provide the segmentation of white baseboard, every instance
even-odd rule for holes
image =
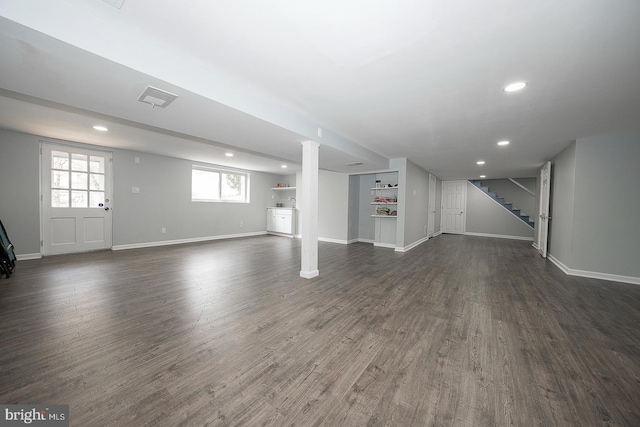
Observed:
[[[395,249],[396,247],[396,245],[391,243],[383,243],[375,242],[372,244],[376,247],[390,248]]]
[[[397,252],[406,252],[423,243],[429,239],[427,235],[419,240],[407,246],[403,247],[396,247],[395,250]]]
[[[281,233],[273,231],[267,231],[266,234],[275,235],[285,237],[294,238],[297,236],[293,234]]]
[[[440,231],[436,231],[438,232],[435,232],[433,236],[432,235],[432,239],[434,237],[436,237],[442,234],[442,232]]]
[[[375,242],[375,240],[371,239],[367,239],[359,238],[358,237],[357,242],[366,243],[374,244]]]
[[[40,259],[42,258],[42,254],[40,253],[32,253],[30,254],[16,254],[16,259],[19,261],[36,259]]]
[[[640,277],[627,276],[605,273],[582,270],[569,268],[551,254],[547,254],[547,258],[563,272],[568,275],[589,278],[619,282],[640,285]]]
[[[538,244],[534,241],[532,244],[533,248],[536,248],[534,249],[539,250],[539,248]]]
[[[300,277],[304,278],[309,279],[319,276],[319,270],[314,270],[312,271],[300,271]]]
[[[486,237],[499,238],[515,240],[530,241],[534,241],[533,237],[515,236],[505,235],[493,234],[481,233],[469,232],[465,232],[464,235],[477,236],[482,237]]]
[[[132,249],[153,247],[171,245],[209,241],[234,238],[249,237],[267,234],[265,230],[258,232],[251,232],[247,233],[212,236],[194,238],[149,242],[111,246],[113,251]]]
[[[346,240],[336,239],[330,238],[318,237],[318,241],[333,243],[342,244],[347,244],[350,243]]]

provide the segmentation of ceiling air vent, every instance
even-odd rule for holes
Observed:
[[[119,9],[121,9],[122,6],[125,0],[103,0],[107,3]]]
[[[155,107],[165,108],[179,96],[151,86],[150,86],[139,96],[138,101],[149,104]]]
[[[346,166],[353,167],[351,166],[356,166],[363,165],[363,163],[361,162],[353,162],[351,163],[347,163]]]

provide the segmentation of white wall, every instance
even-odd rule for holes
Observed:
[[[16,255],[33,254],[40,254],[39,175],[39,137],[0,129],[0,218],[5,226],[8,235],[15,247]]]
[[[640,278],[640,257],[639,253],[640,231],[637,221],[640,210],[640,133],[635,134],[607,136],[579,139],[576,144],[575,200],[574,207],[571,268]]]
[[[239,234],[260,233],[266,231],[266,207],[272,204],[270,189],[280,176],[250,171],[251,196],[249,204],[229,203],[191,203],[191,166],[195,163],[185,160],[118,149],[113,149],[114,190],[113,195],[113,246],[142,245],[175,240],[213,238]],[[3,184],[0,195],[0,215],[15,246],[17,255],[40,253],[40,244],[39,167],[40,159],[39,148],[42,137],[0,130],[0,180]],[[140,187],[140,194],[134,194],[130,191],[133,186]],[[134,163],[134,157],[140,157],[140,164]],[[45,139],[50,142],[66,143],[62,141]],[[162,227],[166,228],[166,234],[161,233]]]
[[[375,238],[375,219],[371,217],[374,211],[371,201],[373,200],[372,189],[375,185],[375,175],[368,174],[370,175],[360,175],[359,208],[358,239],[373,242]]]
[[[358,240],[359,222],[360,187],[360,175],[350,175],[349,178],[348,213],[348,235],[347,237],[349,242],[353,242]]]
[[[524,215],[529,215],[535,223],[537,208],[535,202],[535,189],[536,177],[531,178],[522,178],[515,180],[534,193],[534,194],[529,193],[512,182],[508,179],[481,180],[482,185],[489,187],[489,190],[496,193],[506,201],[512,203],[513,207],[521,210]]]
[[[571,264],[573,222],[574,216],[573,208],[574,204],[576,157],[576,142],[572,144],[564,150],[552,161],[550,203],[549,215],[552,219],[549,222],[548,253],[567,265]]]
[[[640,159],[640,133],[621,135],[610,135],[579,139],[558,155],[552,162],[552,201],[549,241],[549,255],[571,274],[640,283],[640,264],[638,254],[638,242],[640,238],[640,229],[635,222],[640,208],[640,192],[638,188],[640,173],[638,166]]]
[[[472,234],[487,235],[499,237],[532,240],[533,242],[533,229],[502,206],[473,184],[467,183],[466,231],[466,233]]]
[[[113,150],[114,180],[113,241],[114,246],[186,239],[191,239],[260,232],[266,230],[266,207],[273,205],[271,187],[278,181],[278,176],[256,172],[250,172],[250,203],[211,203],[191,201],[191,169],[194,164],[202,164],[185,160],[125,150]],[[132,185],[140,188],[140,194],[131,193]],[[140,157],[140,164],[134,163],[134,157]],[[161,228],[166,228],[166,234],[161,234]]]
[[[319,173],[319,202],[318,225],[318,233],[319,239],[344,243],[348,242],[348,227],[349,219],[348,215],[349,205],[349,175],[342,173],[320,170]]]
[[[404,243],[403,247],[409,246],[421,240],[426,239],[427,234],[426,230],[428,219],[429,179],[429,173],[410,161],[406,161],[406,182],[403,184],[406,186],[404,212],[404,235],[403,239]]]

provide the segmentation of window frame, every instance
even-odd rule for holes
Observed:
[[[246,171],[237,170],[198,165],[192,165],[191,170],[191,202],[216,203],[233,203],[246,204],[250,203],[250,173]],[[195,198],[193,193],[194,191],[193,184],[194,186],[193,173],[195,170],[218,174],[217,199],[199,198]],[[236,175],[244,178],[244,188],[240,191],[244,190],[244,199],[226,199],[222,197],[222,184],[223,174]]]

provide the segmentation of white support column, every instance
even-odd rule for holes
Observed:
[[[316,141],[302,141],[303,152],[302,165],[302,180],[300,192],[301,198],[299,206],[301,217],[301,267],[300,276],[309,279],[319,275],[318,264],[318,207],[319,145]]]

